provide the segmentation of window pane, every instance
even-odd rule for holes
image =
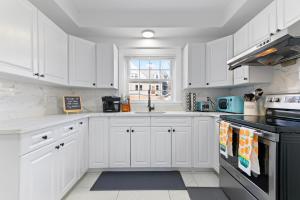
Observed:
[[[161,69],[170,69],[171,67],[171,61],[169,60],[161,60]]]
[[[160,75],[160,70],[150,70],[150,79],[160,79],[161,78]]]
[[[140,60],[140,69],[143,70],[141,69],[146,70],[144,69],[148,70],[149,68],[149,61],[147,60]]]
[[[140,78],[139,74],[139,70],[129,70],[129,79],[139,79]]]
[[[149,68],[152,69],[160,69],[160,60],[150,60],[150,64]]]
[[[141,69],[140,72],[140,79],[149,79],[149,70],[148,69],[144,70],[146,69]]]
[[[135,59],[131,59],[130,62],[129,70],[130,69],[137,69],[138,71],[139,67],[139,60]]]

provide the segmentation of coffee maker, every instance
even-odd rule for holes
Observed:
[[[103,112],[120,112],[121,100],[120,102],[121,98],[120,97],[112,96],[104,96],[103,98],[102,96],[103,108]]]

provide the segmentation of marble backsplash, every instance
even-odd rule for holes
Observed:
[[[285,67],[278,66],[274,67],[273,75],[273,79],[271,83],[267,84],[259,84],[251,86],[244,87],[240,87],[231,89],[230,93],[233,95],[243,95],[246,93],[252,92],[257,88],[261,88],[264,90],[264,94],[275,94],[296,93],[300,93],[300,59],[299,59],[296,64],[291,66]]]
[[[65,95],[81,95],[84,106],[84,110],[94,112],[98,112],[102,111],[101,97],[105,95],[113,95],[117,92],[115,90],[93,89],[84,89],[61,87],[51,86],[39,84],[22,82],[3,79],[1,77],[0,82],[0,120],[13,119],[17,118],[30,117],[36,117],[45,115],[58,114],[63,113],[63,108],[62,97]]]

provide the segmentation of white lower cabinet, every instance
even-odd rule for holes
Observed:
[[[214,132],[214,128],[211,121],[212,119],[209,117],[196,117],[194,118],[193,135],[194,157],[194,162],[193,166],[196,168],[211,168],[212,166],[212,160],[213,154],[212,147]]]
[[[126,167],[130,167],[130,128],[126,127],[111,127],[110,132],[110,150],[109,154],[110,156],[109,163],[109,167],[113,168]]]
[[[21,158],[21,167],[20,190],[20,200],[54,200],[58,199],[58,195],[57,186],[59,182],[57,178],[57,163],[59,162],[58,157],[58,152],[55,148],[55,145],[51,144],[36,151],[26,155]]]
[[[171,167],[171,128],[169,127],[151,127],[151,167]]]
[[[108,152],[109,148],[109,119],[106,117],[94,117],[89,119],[89,168],[108,168],[109,164],[108,160],[109,156]]]
[[[59,162],[59,166],[60,174],[59,172],[60,181],[59,194],[60,192],[62,198],[68,191],[69,191],[76,182],[77,180],[77,144],[76,135],[73,135],[61,140],[59,143],[59,148],[60,153],[59,157],[60,157]]]
[[[89,132],[88,125],[88,120],[86,119],[79,121],[78,140],[78,166],[79,166],[77,170],[79,171],[77,172],[79,177],[83,176],[87,171],[89,166],[89,147],[88,130]]]
[[[192,165],[192,160],[191,156],[192,152],[191,137],[192,132],[191,131],[191,127],[173,127],[171,131],[172,131],[172,167],[191,167]]]
[[[150,167],[150,143],[151,139],[150,134],[150,127],[133,127],[135,128],[131,128],[131,167]]]

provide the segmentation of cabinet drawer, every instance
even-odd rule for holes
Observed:
[[[150,117],[112,117],[110,120],[110,125],[114,127],[126,127],[139,126],[143,126],[145,127],[150,126]]]
[[[171,126],[171,127],[175,126],[188,127],[192,125],[192,121],[191,117],[152,117],[151,120],[151,126],[163,126],[161,127],[167,126]]]
[[[66,137],[71,135],[77,132],[78,130],[78,122],[71,122],[73,123],[69,123],[62,126],[60,130],[60,136],[62,137]]]
[[[31,133],[32,134],[26,134],[21,136],[21,155],[23,155],[32,151],[36,150],[49,144],[57,140],[57,133],[55,130],[55,128],[51,128],[47,129],[44,129],[40,131]]]

